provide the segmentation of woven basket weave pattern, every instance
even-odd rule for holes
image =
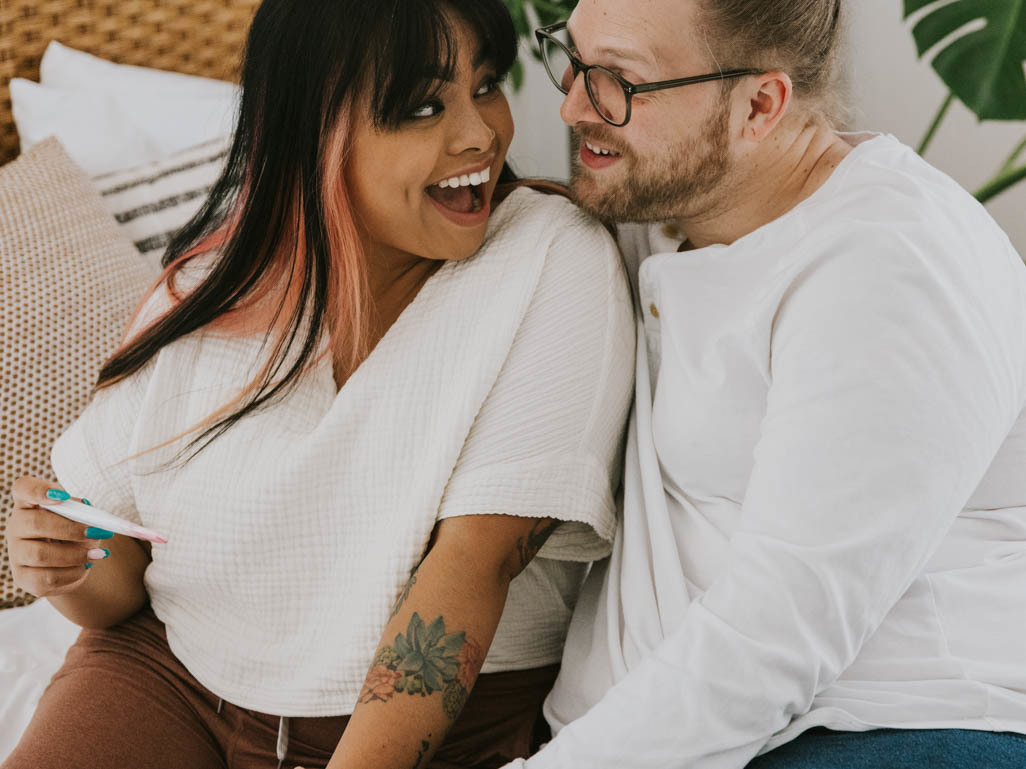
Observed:
[[[138,65],[221,79],[236,79],[249,25],[260,0],[38,0],[31,2],[16,0],[0,0],[0,165],[17,156],[19,144],[11,113],[9,82],[12,76],[38,80],[40,60],[48,43],[53,40],[115,62]]]

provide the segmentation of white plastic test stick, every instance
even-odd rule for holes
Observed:
[[[119,534],[160,544],[167,544],[168,538],[158,533],[138,525],[98,508],[73,500],[69,500],[59,503],[41,505],[46,509],[70,520],[90,526],[101,528]]]

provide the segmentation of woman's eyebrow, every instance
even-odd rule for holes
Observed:
[[[496,58],[494,51],[488,46],[482,45],[479,48],[474,58],[473,62],[475,69],[479,69],[485,66],[495,66]]]

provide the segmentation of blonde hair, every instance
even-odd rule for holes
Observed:
[[[843,44],[842,0],[699,0],[699,8],[710,45],[722,68],[751,67],[766,70],[783,70],[791,78],[798,109],[815,114],[833,125],[843,123],[847,117],[841,71]],[[733,89],[738,82],[725,81],[724,89]]]

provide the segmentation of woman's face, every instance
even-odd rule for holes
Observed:
[[[492,195],[513,135],[513,121],[505,95],[501,91],[493,64],[477,60],[479,43],[462,23],[456,26],[457,62],[453,80],[442,83],[436,97],[419,107],[396,129],[376,129],[367,109],[356,121],[348,180],[357,217],[366,239],[365,246],[372,261],[409,255],[436,260],[462,260],[473,254],[484,242]]]

